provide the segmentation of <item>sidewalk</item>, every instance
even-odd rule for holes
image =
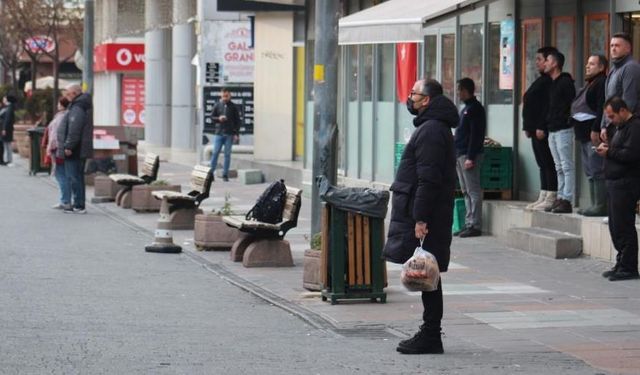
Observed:
[[[444,275],[445,314],[443,326],[446,335],[445,346],[449,352],[464,351],[477,348],[513,358],[514,372],[519,372],[518,358],[542,361],[548,353],[564,353],[610,373],[640,374],[640,285],[639,281],[609,282],[599,275],[612,264],[587,258],[554,260],[507,248],[499,244],[491,236],[471,239],[453,239],[451,271]],[[302,288],[303,254],[308,247],[310,222],[310,201],[304,197],[297,229],[290,230],[286,238],[291,243],[295,268],[246,268],[230,261],[228,252],[199,252],[193,246],[193,231],[174,231],[174,242],[182,246],[185,255],[232,283],[265,299],[308,321],[312,325],[346,335],[364,335],[393,341],[411,335],[420,323],[422,309],[419,294],[406,291],[399,282],[400,266],[388,263],[387,304],[345,302],[335,305],[321,301],[319,294],[309,292]],[[227,193],[231,195],[232,210],[245,213],[268,184],[244,186],[233,180],[227,183],[215,180],[210,198],[202,203],[204,212],[220,208]],[[98,211],[137,228],[151,240],[158,214],[142,214],[116,207],[114,203],[89,205],[89,211]],[[186,189],[191,167],[162,161],[158,178],[181,184]],[[92,188],[88,187],[88,201],[93,195]]]

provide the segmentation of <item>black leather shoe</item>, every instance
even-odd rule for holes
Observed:
[[[618,268],[618,265],[615,265],[615,266],[608,270],[603,272],[602,275],[604,278],[608,278],[616,272]]]
[[[402,341],[398,344],[397,351],[403,354],[440,354],[444,353],[441,338],[441,332],[439,328],[427,328],[423,325],[417,333],[412,338]]]
[[[571,203],[567,200],[563,199],[561,199],[557,205],[555,205],[557,206],[550,211],[553,213],[559,213],[557,214],[566,213],[572,213],[572,207]]]
[[[452,236],[458,236],[468,228],[466,227],[464,227],[459,230],[455,232],[453,232]]]
[[[557,207],[560,203],[561,199],[556,199],[552,205],[551,207],[548,207],[543,210],[546,212],[550,212]]]
[[[224,177],[222,178],[224,182],[228,182],[229,180],[230,179],[226,176],[222,176]]]
[[[481,230],[471,227],[467,228],[459,235],[460,238],[475,237],[481,236],[482,234]]]
[[[609,280],[612,281],[631,280],[640,278],[638,271],[629,271],[622,269],[618,269],[617,271],[609,276]]]

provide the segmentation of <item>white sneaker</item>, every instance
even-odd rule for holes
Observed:
[[[604,217],[602,220],[602,221],[604,224],[608,224],[609,223],[609,219],[608,217]]]
[[[546,196],[548,192],[543,190],[541,190],[538,198],[536,201],[532,202],[525,206],[525,209],[530,210],[534,209],[534,207],[541,203],[545,201]]]
[[[64,205],[60,203],[56,204],[51,207],[52,209],[56,209],[61,210],[65,208],[65,205]]]
[[[5,165],[10,168],[16,167],[15,166],[15,164],[13,163],[9,163]]]
[[[85,208],[80,209],[78,208],[74,208],[73,211],[73,213],[80,214],[86,214],[87,212]]]

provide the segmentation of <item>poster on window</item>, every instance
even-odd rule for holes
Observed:
[[[416,80],[417,72],[417,43],[398,43],[396,46],[396,64],[397,68],[396,73],[396,88],[398,101],[404,102],[409,94]]]
[[[207,54],[207,58],[212,60],[207,69],[208,78],[207,83],[212,84],[243,83],[252,83],[254,80],[254,52],[250,22],[246,21],[221,22],[206,23],[206,45],[213,47]]]
[[[121,98],[121,125],[125,126],[144,127],[145,103],[145,85],[144,78],[140,77],[122,77]]]
[[[500,64],[499,87],[500,90],[513,90],[514,74],[514,39],[515,33],[513,20],[502,20],[500,27]]]

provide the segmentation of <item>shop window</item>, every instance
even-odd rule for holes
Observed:
[[[522,39],[524,47],[522,50],[522,62],[523,60],[522,79],[522,94],[524,94],[525,90],[534,82],[538,75],[538,72],[536,68],[535,61],[537,50],[542,47],[543,34],[542,19],[536,18],[538,19],[527,19],[522,22]]]
[[[349,84],[349,101],[353,102],[358,100],[358,58],[359,50],[357,45],[348,46],[349,52],[348,56],[349,62],[349,78],[348,76]]]
[[[635,60],[640,60],[640,13],[635,12],[633,13],[625,13],[623,16],[623,31],[629,34],[632,40],[632,50],[633,56]]]
[[[424,47],[425,55],[425,74],[424,74],[427,79],[437,79],[437,35],[429,35],[425,37],[425,43]]]
[[[378,55],[378,62],[379,66],[378,73],[378,100],[382,102],[393,102],[394,98],[394,77],[395,73],[394,68],[394,44],[382,44],[377,47]]]
[[[363,45],[362,48],[363,77],[362,98],[363,101],[372,101],[373,67],[373,45],[369,44],[370,45]]]
[[[575,21],[574,17],[555,17],[553,20],[553,32],[552,32],[554,44],[559,51],[565,55],[565,61],[563,71],[570,73],[573,77],[575,74]]]
[[[461,78],[466,77],[470,78],[474,81],[476,89],[476,94],[480,99],[482,95],[483,75],[483,28],[482,24],[473,24],[471,25],[465,25],[461,26],[461,49],[460,53],[461,63]]]
[[[512,104],[513,70],[512,62],[514,45],[511,45],[513,37],[509,38],[508,31],[501,29],[501,22],[497,22],[489,24],[489,44],[488,49],[490,70],[488,80],[488,104]],[[503,82],[510,79],[512,82]],[[501,85],[501,77],[503,81]]]
[[[455,34],[443,34],[441,37],[442,43],[442,54],[441,59],[442,74],[441,83],[443,87],[444,94],[453,100],[455,95]]]
[[[609,56],[609,14],[605,13],[598,14],[591,14],[586,16],[585,29],[586,52],[585,61],[588,56],[595,55],[600,55]]]

